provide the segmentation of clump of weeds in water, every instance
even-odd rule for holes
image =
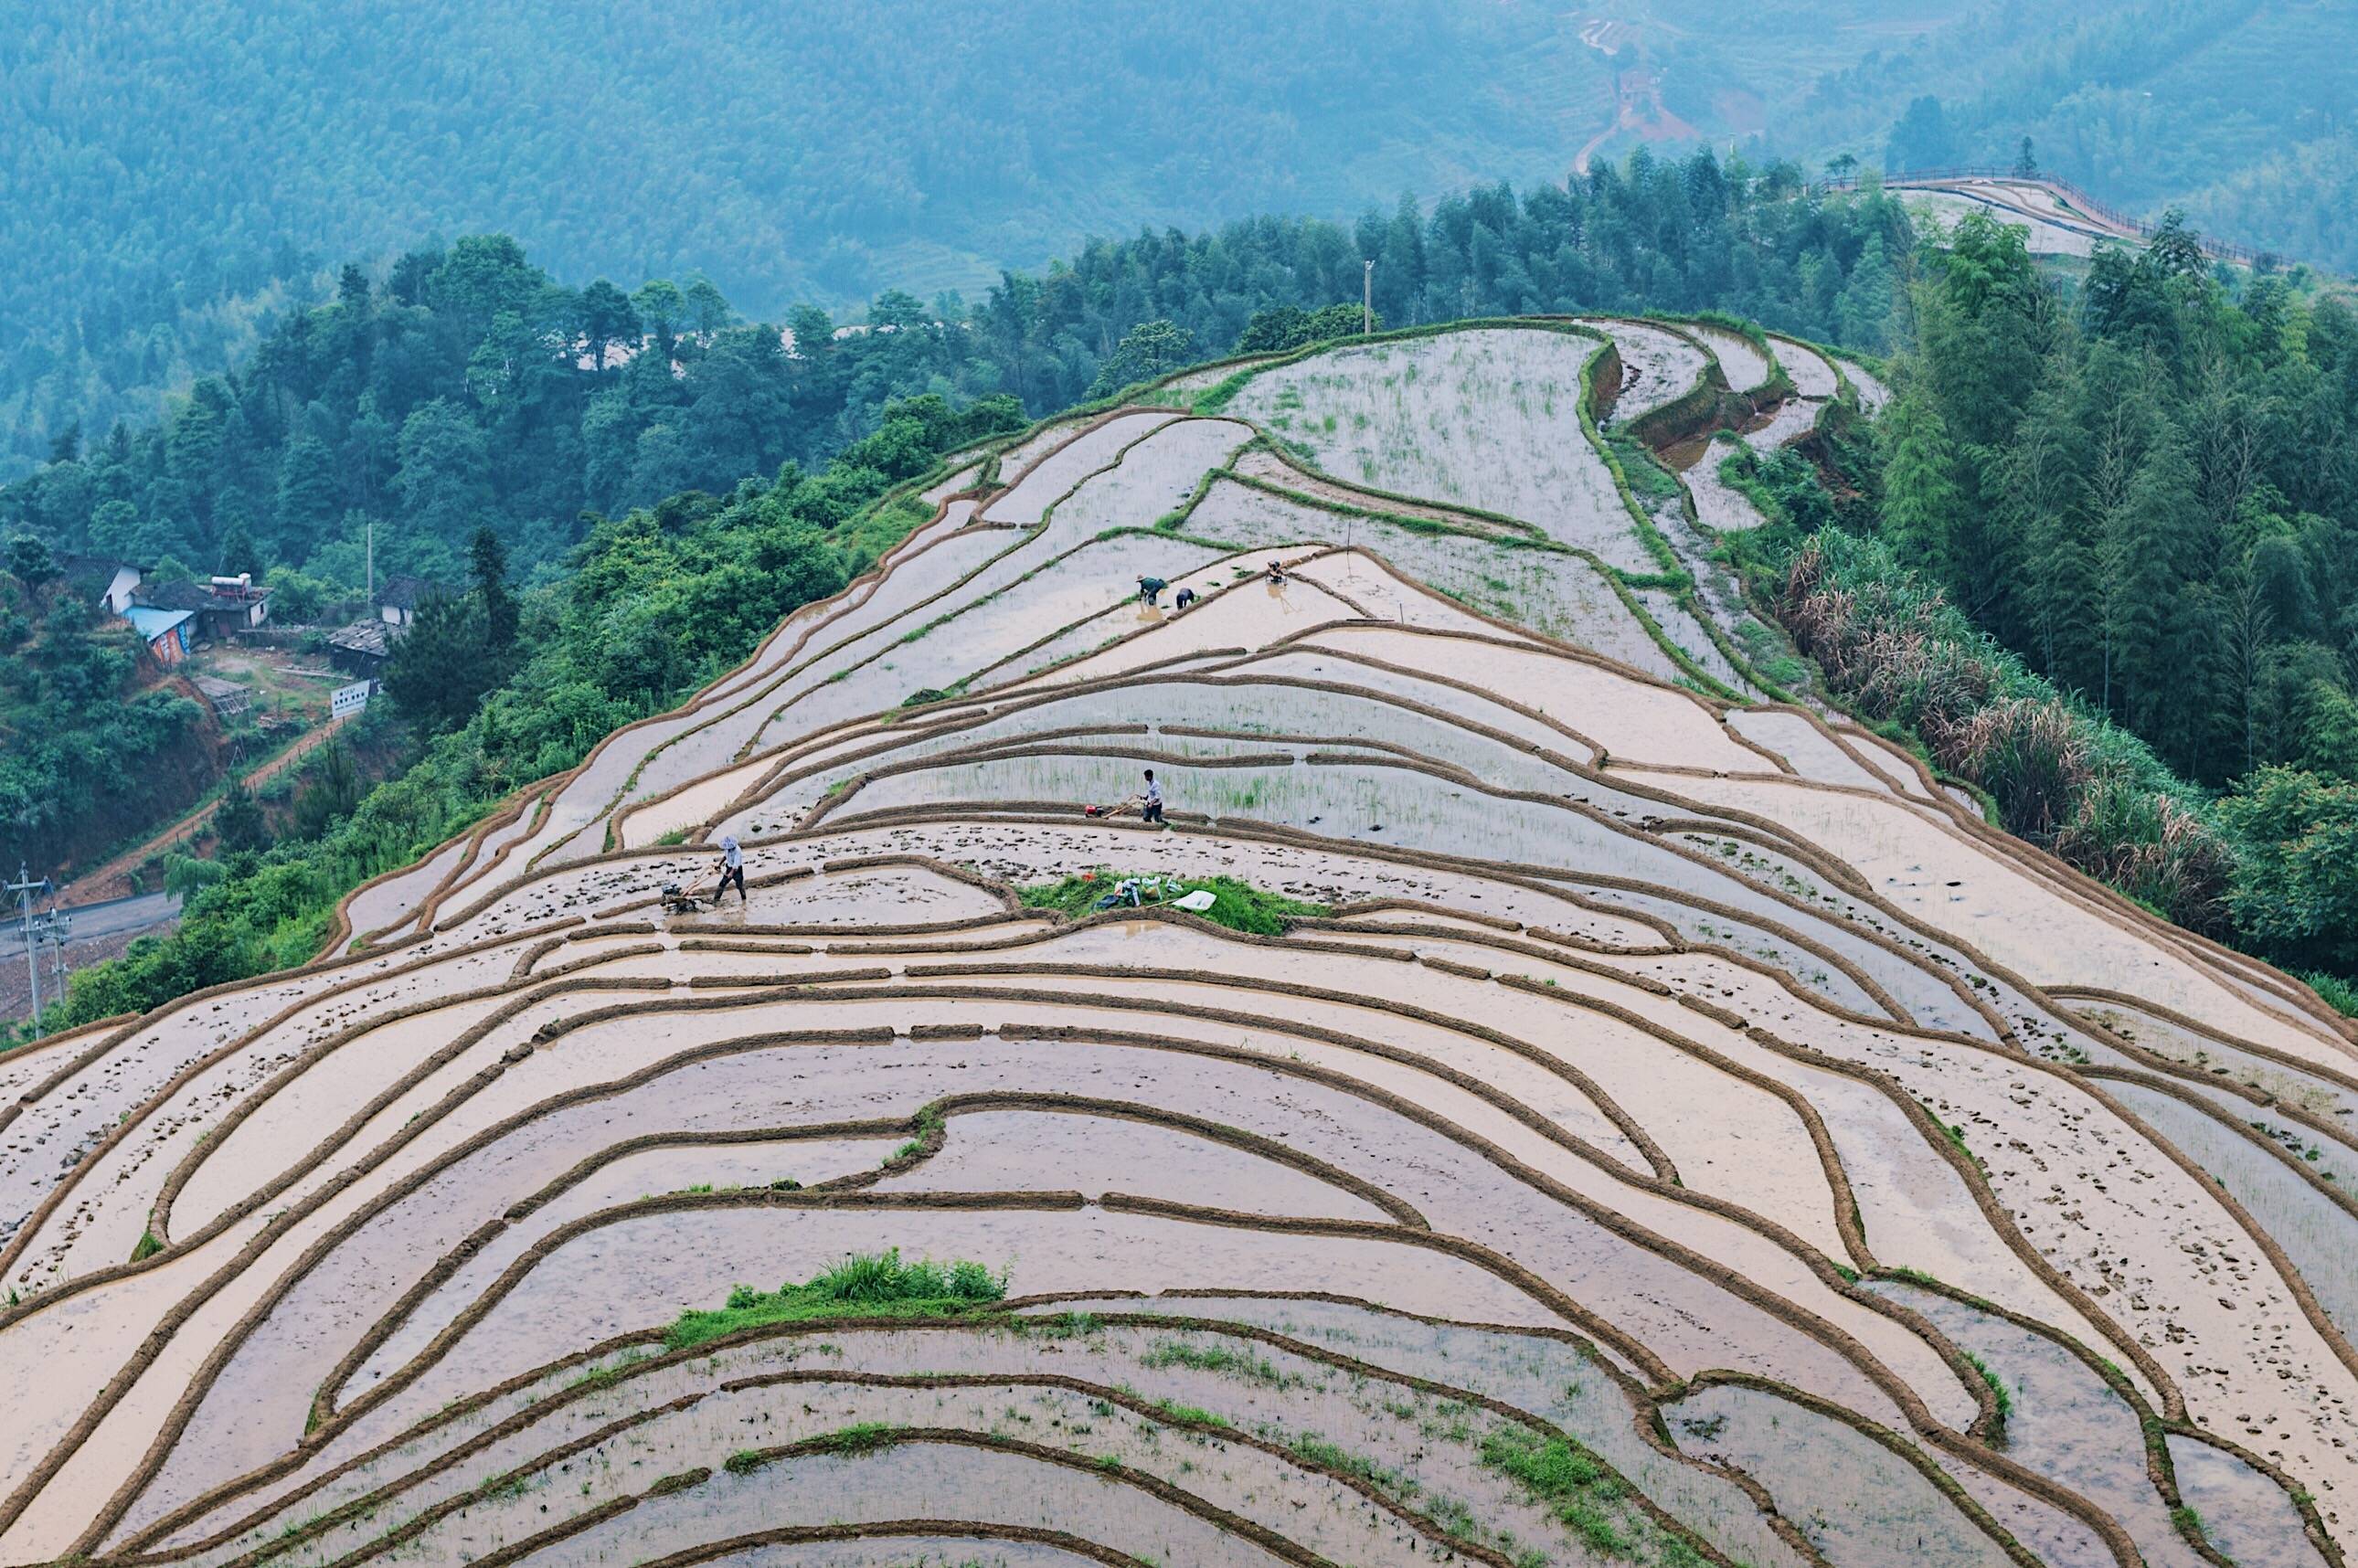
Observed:
[[[1996,1414],[1996,1430],[1992,1435],[2002,1443],[2008,1419],[2012,1413],[2013,1402],[2010,1391],[1994,1369],[1978,1355],[1969,1351],[1965,1353],[1965,1357],[1993,1393]]]
[[[1485,1437],[1480,1453],[1484,1465],[1516,1480],[1531,1498],[1546,1506],[1556,1519],[1592,1551],[1606,1557],[1629,1556],[1633,1547],[1611,1509],[1626,1496],[1626,1487],[1600,1460],[1559,1437],[1544,1437],[1522,1428],[1502,1425]]]
[[[928,1106],[919,1111],[914,1120],[916,1137],[903,1142],[883,1162],[887,1167],[925,1152],[926,1141],[940,1131],[945,1123],[940,1112],[936,1107]]]
[[[903,1428],[883,1422],[857,1423],[789,1446],[792,1450],[859,1457],[876,1453],[900,1441]],[[784,1454],[784,1451],[743,1449],[731,1454],[722,1467],[732,1476],[750,1476]]]
[[[852,1425],[812,1441],[812,1446],[826,1452],[847,1455],[860,1455],[873,1453],[896,1442],[902,1429],[884,1423],[869,1422]]]
[[[1275,1387],[1284,1385],[1285,1375],[1268,1358],[1218,1345],[1198,1346],[1176,1340],[1158,1341],[1141,1359],[1141,1365],[1154,1369],[1177,1366],[1220,1374]]]
[[[1190,1423],[1220,1427],[1227,1427],[1231,1424],[1226,1417],[1202,1408],[1179,1404],[1166,1399],[1155,1401],[1154,1408],[1159,1416],[1174,1423]]]
[[[1080,1337],[1100,1333],[1104,1326],[1102,1320],[1091,1314],[1067,1311],[1053,1314],[1012,1317],[1005,1321],[1004,1327],[1020,1337],[1063,1339]]]
[[[897,1248],[879,1254],[851,1256],[810,1281],[765,1292],[743,1284],[733,1289],[724,1308],[687,1311],[665,1333],[665,1349],[679,1350],[744,1329],[770,1324],[850,1316],[942,1316],[969,1311],[1004,1299],[1008,1274],[968,1260],[944,1264],[923,1260],[904,1263]]]

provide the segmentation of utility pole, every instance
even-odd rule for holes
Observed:
[[[37,1031],[41,1011],[38,963],[32,917],[32,906],[35,894],[51,892],[51,884],[47,877],[37,882],[31,880],[27,866],[20,860],[19,879],[16,882],[5,885],[5,891],[16,894],[20,906],[20,917],[26,951],[30,989],[31,1017]]]
[[[50,945],[52,955],[52,996],[61,1002],[66,993],[65,980],[66,969],[63,950],[71,938],[71,915],[67,912],[54,908],[35,922],[34,930],[38,939]]]
[[[1363,335],[1372,335],[1372,271],[1375,264],[1373,259],[1366,259],[1363,263]]]
[[[373,617],[377,613],[373,600],[373,521],[364,523],[365,554],[366,562],[365,576],[365,593],[369,602],[368,607],[369,614]]]

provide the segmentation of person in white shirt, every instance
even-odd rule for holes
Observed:
[[[748,903],[741,849],[739,841],[733,834],[723,835],[720,841],[721,860],[719,883],[714,896],[716,907],[733,881],[742,903]]]
[[[1140,810],[1142,820],[1147,824],[1165,827],[1163,793],[1152,769],[1145,769],[1144,773],[1145,784],[1142,792],[1109,806],[1092,805],[1085,806],[1085,816],[1111,819],[1135,808]]]

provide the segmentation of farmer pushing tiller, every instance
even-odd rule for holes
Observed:
[[[1109,819],[1134,808],[1140,811],[1141,820],[1147,824],[1167,827],[1163,814],[1164,805],[1163,789],[1152,768],[1143,771],[1144,785],[1141,792],[1109,806],[1089,806],[1085,807],[1085,816]]]

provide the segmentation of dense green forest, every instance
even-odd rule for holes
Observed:
[[[1876,535],[1866,552],[1823,530],[1779,560],[1787,621],[1845,694],[1920,732],[1943,761],[1994,790],[2008,824],[2190,925],[2295,965],[2358,973],[2358,316],[2342,297],[2298,296],[2279,278],[2216,272],[2174,227],[2144,254],[2101,253],[2083,284],[2066,295],[2033,266],[2017,231],[1977,216],[1915,259],[1914,344],[1896,369],[1903,391],[1867,442],[1839,443],[1832,456],[1855,498],[1846,509],[1757,475],[1783,509]]]
[[[1128,0],[1081,7],[955,0],[877,0],[853,6],[740,0],[638,0],[590,9],[546,0],[488,6],[442,0],[288,12],[264,0],[195,0],[175,5],[18,0],[0,51],[0,478],[40,459],[74,423],[95,438],[122,415],[153,416],[158,395],[236,362],[287,308],[330,297],[343,257],[381,265],[424,236],[503,229],[567,277],[638,279],[702,272],[756,315],[774,319],[801,298],[840,308],[890,287],[979,290],[1005,265],[1037,266],[1094,234],[1290,210],[1338,217],[1404,191],[1457,190],[1476,178],[1561,176],[1568,147],[1609,114],[1610,84],[1552,8],[1527,0],[1467,7],[1433,0],[1314,0],[1282,7],[1205,9]]]
[[[1085,245],[1067,265],[1003,276],[972,307],[888,290],[868,305],[864,329],[840,337],[826,312],[805,305],[779,323],[747,325],[708,282],[560,287],[503,235],[405,254],[381,283],[349,266],[334,299],[284,322],[228,375],[204,378],[161,423],[116,427],[0,491],[0,524],[64,549],[177,562],[198,572],[269,572],[283,622],[362,579],[364,538],[373,524],[377,568],[457,584],[475,530],[491,527],[524,581],[556,568],[600,515],[614,516],[689,489],[719,492],[792,461],[811,468],[874,428],[886,401],[932,392],[956,401],[1010,395],[1034,416],[1077,401],[1111,371],[1116,385],[1152,367],[1122,341],[1148,320],[1171,324],[1157,351],[1174,363],[1228,351],[1256,309],[1357,298],[1363,257],[1375,260],[1376,307],[1393,324],[1534,310],[1729,308],[1788,330],[1883,347],[1909,238],[1903,213],[1877,196],[1799,200],[1793,166],[1723,166],[1706,154],[1668,163],[1640,153],[1568,189],[1487,187],[1422,211],[1409,200],[1347,224],[1266,217],[1191,235],[1172,231]]]
[[[780,319],[801,299],[848,311],[887,288],[979,295],[1004,267],[1035,268],[1097,234],[1218,224],[1271,210],[1338,219],[1410,190],[1430,200],[1492,179],[1561,179],[1585,146],[1615,163],[1641,138],[1672,159],[1703,144],[1771,158],[2011,159],[2027,133],[2047,166],[2134,210],[2184,203],[2207,228],[2329,266],[2358,265],[2351,115],[2358,72],[2358,13],[2306,0],[2108,0],[2065,22],[2023,0],[1627,0],[1612,33],[1583,38],[1584,14],[1531,0],[1332,0],[1217,11],[1125,0],[1083,8],[958,0],[879,0],[856,7],[726,0],[642,0],[588,11],[543,0],[485,8],[437,0],[287,16],[262,0],[197,0],[171,6],[19,0],[0,53],[0,480],[159,411],[166,396],[243,362],[288,315],[336,297],[341,261],[357,257],[374,281],[421,236],[503,231],[567,279],[708,276],[752,318]],[[1635,72],[1659,82],[1660,115],[1617,131],[1617,81]]]

